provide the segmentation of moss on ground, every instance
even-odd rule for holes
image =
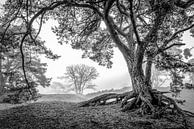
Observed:
[[[90,107],[78,107],[76,103],[56,102],[42,102],[40,103],[33,103],[28,105],[20,106],[0,111],[0,129],[183,129],[180,123],[165,118],[159,119],[154,119],[137,116],[137,114],[128,112],[120,112],[120,105],[118,104],[102,106]]]

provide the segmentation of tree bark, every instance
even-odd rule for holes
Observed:
[[[4,82],[2,70],[2,53],[0,51],[0,97],[4,92]]]
[[[153,61],[152,63],[153,58],[150,56],[147,57],[147,62],[145,72],[145,84],[151,88],[151,86],[152,84],[151,85],[152,81],[151,83],[152,69],[152,65]]]
[[[152,104],[153,98],[151,94],[151,90],[152,90],[151,86],[147,83],[146,82],[146,78],[148,82],[151,82],[151,75],[145,76],[144,73],[142,65],[143,65],[144,51],[145,51],[142,46],[137,46],[136,54],[136,57],[133,63],[131,65],[131,62],[127,59],[128,57],[126,53],[123,54],[123,55],[125,58],[128,68],[129,73],[131,78],[132,86],[133,90],[136,95],[137,93],[139,97],[137,97],[141,99],[140,100],[139,102],[138,98],[136,103],[140,102],[141,100],[141,105],[142,107],[146,107],[147,109],[144,110],[143,113],[149,111],[149,110],[153,111],[154,108],[153,108]],[[151,66],[152,62],[148,62],[147,67],[147,71],[151,72]],[[147,108],[148,107],[150,108]]]
[[[148,94],[149,90],[151,90],[150,86],[148,86],[145,80],[146,80],[146,76],[144,74],[142,64],[143,66],[144,51],[145,51],[142,44],[142,46],[141,46],[137,46],[136,55],[135,53],[136,57],[137,58],[134,58],[133,62],[129,61],[129,55],[128,57],[127,53],[123,52],[122,53],[124,57],[127,64],[129,74],[130,74],[132,85],[132,87],[135,93],[141,93],[142,91],[146,93],[147,92]],[[150,78],[147,78],[149,81],[150,83]],[[151,75],[150,76],[151,78]]]

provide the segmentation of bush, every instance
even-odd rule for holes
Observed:
[[[5,95],[2,102],[5,103],[9,103],[14,104],[19,103],[19,98],[15,96],[17,95],[14,93],[9,93]]]
[[[27,102],[28,101],[35,101],[41,96],[37,93],[39,92],[35,89],[37,88],[26,89],[22,89],[16,88],[18,89],[11,89],[7,92],[5,94],[2,101],[4,103],[18,104]]]

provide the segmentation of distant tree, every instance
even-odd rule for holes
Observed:
[[[95,84],[94,86],[91,82],[97,78],[99,74],[96,69],[97,68],[89,66],[82,64],[78,65],[74,65],[68,66],[66,68],[66,72],[64,77],[60,77],[60,78],[64,78],[68,80],[70,84],[71,90],[73,90],[77,93],[75,94],[83,94],[83,91],[86,89],[95,89]]]

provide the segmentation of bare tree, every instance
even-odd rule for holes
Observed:
[[[97,78],[99,74],[96,69],[95,67],[92,67],[82,64],[78,65],[75,65],[67,66],[66,69],[65,77],[64,78],[68,79],[68,80],[70,83],[71,88],[77,93],[75,94],[83,94],[83,91],[86,89],[95,89],[95,85],[91,84],[91,81]]]

